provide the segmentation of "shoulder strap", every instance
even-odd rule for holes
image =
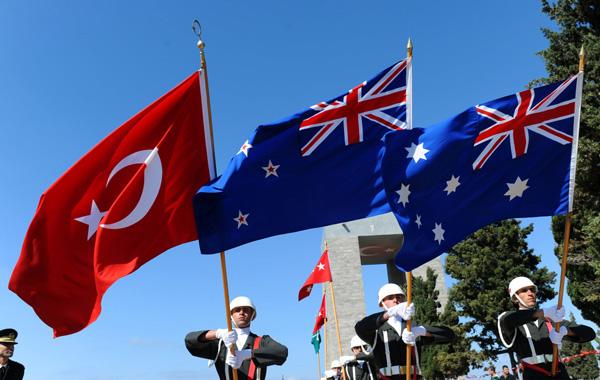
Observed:
[[[253,380],[255,379],[256,371],[257,371],[256,366],[253,360],[251,358],[250,360],[250,364],[248,374],[248,380]],[[253,346],[253,350],[259,348],[261,340],[262,340],[262,336],[257,336],[254,341]]]

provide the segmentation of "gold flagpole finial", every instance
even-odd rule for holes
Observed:
[[[201,64],[201,68],[205,70],[206,68],[206,63],[204,53],[205,44],[202,40],[201,37],[202,29],[201,25],[197,19],[195,19],[192,25],[192,29],[194,33],[198,38],[197,45],[200,51]]]
[[[407,45],[407,56],[408,58],[412,58],[413,47],[412,42],[410,37],[409,37]]]
[[[585,59],[586,59],[584,46],[582,44],[579,55],[579,71],[582,72],[584,71],[585,63]]]

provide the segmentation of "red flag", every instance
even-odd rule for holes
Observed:
[[[30,305],[44,322],[53,328],[55,337],[79,331],[97,319],[101,310],[101,299],[106,290],[118,279],[134,271],[148,261],[171,247],[197,239],[192,204],[192,198],[198,188],[213,177],[212,150],[210,140],[204,74],[198,71],[132,118],[104,139],[69,169],[52,185],[42,195],[24,241],[20,257],[9,282],[9,288]]]
[[[318,263],[300,290],[298,296],[299,301],[305,298],[311,294],[312,288],[314,284],[328,282],[332,281],[328,257],[328,251],[329,250],[325,249]]]
[[[317,314],[315,325],[313,329],[313,335],[321,328],[326,321],[326,307],[325,294],[323,294],[322,302],[319,311],[318,316]]]

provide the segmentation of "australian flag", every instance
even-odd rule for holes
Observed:
[[[223,175],[199,190],[193,199],[199,240],[202,253],[212,254],[266,237],[377,215],[390,211],[382,182],[379,155],[382,144],[381,137],[388,132],[408,129],[410,125],[410,107],[407,100],[410,96],[410,60],[404,60],[393,65],[371,79],[353,88],[345,94],[327,102],[322,102],[279,122],[259,126],[231,160]]]
[[[581,73],[565,81],[524,91],[473,107],[450,119],[425,129],[420,128],[385,135],[382,159],[382,174],[388,200],[404,232],[404,244],[396,258],[396,264],[401,270],[409,271],[433,259],[483,226],[502,219],[564,214],[572,209],[582,78]]]

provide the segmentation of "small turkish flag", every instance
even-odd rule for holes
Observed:
[[[326,316],[326,305],[325,294],[323,294],[322,302],[320,307],[319,312],[316,318],[315,325],[313,329],[313,335],[323,326],[327,319]]]
[[[176,87],[136,115],[108,136],[85,155],[44,192],[25,238],[20,257],[9,282],[9,288],[31,306],[42,320],[54,329],[54,336],[60,336],[77,332],[96,320],[100,313],[102,296],[116,280],[131,273],[148,261],[171,247],[197,239],[192,204],[193,196],[198,188],[213,177],[212,148],[209,129],[204,74],[200,71],[190,76]]]
[[[332,278],[330,270],[328,255],[328,251],[326,248],[319,261],[306,281],[300,290],[298,296],[299,301],[307,297],[311,294],[312,288],[314,284],[328,282],[332,281]]]

